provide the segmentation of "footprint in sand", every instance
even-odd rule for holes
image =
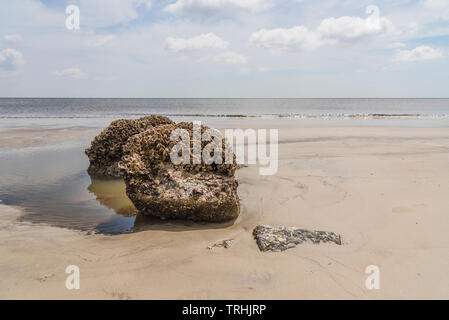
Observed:
[[[283,180],[284,185],[286,188],[273,189],[273,192],[281,191],[280,195],[279,193],[277,199],[282,206],[290,202],[294,203],[299,198],[310,205],[316,207],[330,206],[336,204],[345,200],[348,194],[344,189],[337,185],[332,183],[321,177],[300,177],[301,181],[298,181],[299,177],[295,178],[276,176],[276,178]]]
[[[53,273],[49,273],[47,274],[46,274],[38,278],[38,279],[40,282],[44,282],[48,280],[48,279],[53,277],[54,276],[56,275]]]

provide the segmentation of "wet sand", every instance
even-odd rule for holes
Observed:
[[[236,221],[224,225],[188,224],[154,221],[148,230],[134,233],[108,236],[19,221],[22,209],[0,205],[0,298],[113,299],[254,299],[312,299],[426,298],[449,299],[449,213],[449,166],[449,128],[367,127],[305,125],[286,121],[279,130],[279,170],[275,176],[260,176],[256,165],[238,170],[237,175],[240,184],[241,214]],[[258,224],[294,226],[314,230],[332,231],[342,235],[343,246],[306,244],[278,253],[260,253],[252,236],[252,229]],[[0,150],[11,148],[38,148],[52,144],[64,144],[67,139],[81,145],[94,136],[98,130],[65,129],[63,135],[50,130],[0,132]],[[65,268],[69,265],[79,265],[81,276],[81,290],[65,289]],[[380,269],[380,290],[365,289],[365,267],[376,264]],[[236,240],[230,248],[216,247],[211,250],[206,247],[226,239]],[[227,122],[228,127],[254,127],[255,122]],[[42,142],[32,142],[32,135],[42,137]]]

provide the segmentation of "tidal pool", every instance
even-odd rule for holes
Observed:
[[[0,199],[4,204],[20,207],[25,213],[18,219],[35,223],[44,223],[55,226],[104,233],[117,233],[132,232],[135,223],[137,212],[133,205],[126,195],[124,182],[120,179],[97,179],[89,176],[86,171],[88,160],[80,147],[68,149],[51,149],[7,152],[0,155]]]
[[[116,234],[150,230],[182,231],[186,230],[218,228],[226,227],[230,223],[196,223],[189,221],[165,221],[139,214],[134,206],[127,196],[125,184],[122,179],[101,179],[89,176],[87,169],[89,162],[84,153],[85,146],[78,146],[69,148],[40,148],[25,150],[12,150],[0,152],[0,199],[4,205],[19,206],[24,213],[18,220],[34,223],[41,223],[60,227],[105,234]]]

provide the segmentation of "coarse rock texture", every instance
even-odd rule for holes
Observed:
[[[320,231],[311,231],[294,227],[276,226],[259,225],[253,229],[253,234],[258,246],[261,251],[284,251],[290,248],[296,247],[297,245],[308,241],[318,245],[321,242],[332,242],[338,245],[341,245],[341,236],[332,232]]]
[[[202,159],[195,155],[199,163],[193,164],[194,155],[193,148],[193,124],[183,122],[178,124],[163,125],[149,129],[130,138],[123,148],[124,155],[119,165],[126,184],[127,195],[141,213],[159,217],[163,219],[185,219],[197,221],[221,222],[234,219],[238,216],[240,208],[237,192],[238,183],[234,176],[236,168],[235,154],[231,153],[231,164],[225,164],[226,154],[230,149],[226,148],[226,139],[217,131],[217,141],[221,140],[221,155],[223,163],[206,164]],[[190,146],[186,144],[186,149],[190,151],[190,164],[180,163],[175,165],[170,158],[170,153],[178,141],[171,141],[170,136],[174,129],[184,129],[190,138]],[[201,141],[201,151],[207,145],[211,141]],[[201,125],[201,135],[209,128]]]
[[[122,119],[113,121],[110,125],[94,138],[90,147],[84,150],[89,159],[90,163],[88,170],[89,174],[94,176],[115,177],[120,177],[120,171],[118,167],[118,163],[123,155],[122,148],[129,138],[134,135],[144,131],[155,126],[167,124],[174,124],[174,122],[165,116],[151,115],[138,119]]]

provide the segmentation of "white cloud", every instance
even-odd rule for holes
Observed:
[[[228,51],[214,56],[202,58],[198,61],[201,62],[206,62],[230,64],[237,65],[242,65],[247,63],[248,61],[247,57],[243,55],[230,51]]]
[[[171,13],[188,13],[200,15],[223,12],[240,11],[259,12],[270,8],[273,6],[274,0],[177,0],[176,2],[166,6],[164,10]]]
[[[430,8],[437,9],[449,7],[449,0],[424,0],[425,7],[426,6]]]
[[[16,69],[16,67],[25,63],[22,53],[14,49],[10,48],[3,49],[5,50],[0,51],[0,68],[10,71]]]
[[[389,49],[400,48],[408,46],[404,43],[400,42],[394,42],[389,44],[385,47]]]
[[[140,9],[151,9],[151,1],[147,0],[79,0],[79,4],[81,19],[81,25],[85,24],[89,26],[101,27],[127,23],[137,18]]]
[[[341,41],[358,39],[371,36],[379,35],[393,30],[393,24],[386,17],[372,18],[369,17],[365,19],[358,17],[343,16],[339,18],[327,18],[322,21],[317,29],[317,32],[321,37],[335,39]]]
[[[226,49],[230,44],[213,33],[208,33],[204,34],[190,38],[174,38],[170,37],[166,39],[165,48],[170,51],[175,52],[187,51],[203,49],[211,48],[214,49]]]
[[[297,48],[311,50],[327,44],[334,44],[339,42],[359,40],[368,37],[376,36],[390,32],[394,30],[393,24],[387,18],[383,17],[375,19],[371,17],[364,19],[357,17],[344,16],[339,18],[328,18],[323,20],[315,31],[310,30],[304,26],[297,26],[287,29],[282,28],[272,29],[263,29],[253,33],[249,39],[250,44],[270,49],[276,49]]]
[[[108,44],[111,44],[117,37],[116,35],[110,34],[112,35],[108,35],[96,37],[85,42],[85,43],[87,46],[96,47],[101,47]]]
[[[17,34],[9,34],[4,36],[5,41],[9,42],[10,43],[16,43],[22,40],[22,39],[21,35]]]
[[[267,30],[268,29],[263,29],[256,32],[251,35],[249,40],[250,44],[269,49],[284,49],[296,47],[309,50],[314,49],[324,44],[323,41],[316,32],[309,31],[305,26],[296,26],[289,29],[280,28]]]
[[[443,54],[442,50],[433,48],[428,46],[419,46],[414,49],[410,50],[399,50],[395,55],[393,59],[396,61],[405,62],[409,62],[425,60],[429,60],[441,58]]]
[[[54,74],[55,75],[59,77],[68,77],[76,79],[81,79],[87,77],[87,73],[86,73],[75,67],[71,67],[60,71],[55,71]]]
[[[31,29],[35,31],[47,27],[56,27],[61,25],[61,18],[64,24],[64,9],[60,10],[52,10],[42,3],[44,1],[30,0],[22,0],[20,1],[0,1],[0,29],[2,32],[13,33],[21,33],[22,35],[30,33]]]

